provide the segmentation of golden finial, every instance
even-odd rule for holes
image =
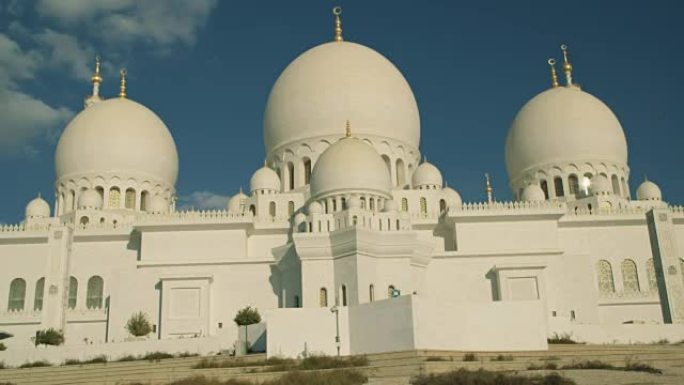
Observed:
[[[488,203],[492,203],[493,201],[493,189],[490,182],[490,177],[488,173],[485,173],[484,176],[485,176],[486,184],[486,191]]]
[[[332,9],[332,11],[335,16],[335,32],[334,41],[340,42],[343,41],[342,32],[342,27],[341,18],[340,16],[342,12],[342,8],[339,6],[337,6]]]
[[[96,59],[95,72],[91,78],[92,83],[95,84],[100,84],[103,80],[100,73],[101,62],[99,54],[95,59]]]
[[[121,69],[120,72],[120,91],[118,96],[121,98],[126,98],[126,77],[127,73],[126,69]]]
[[[551,75],[552,81],[552,87],[555,88],[559,86],[559,84],[556,70],[555,66],[556,62],[556,60],[552,58],[548,59],[548,61],[550,68]]]
[[[561,48],[563,55],[563,68],[564,74],[565,72],[567,86],[571,86],[573,84],[572,73],[573,68],[570,62],[569,62],[567,49],[568,49],[567,45],[563,44],[562,44],[560,48]]]
[[[346,122],[346,126],[345,137],[348,138],[352,137],[351,126],[350,127],[350,122],[348,119]]]

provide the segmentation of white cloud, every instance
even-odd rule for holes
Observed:
[[[36,51],[26,52],[13,40],[4,34],[0,33],[0,87],[16,84],[17,80],[29,79],[34,77],[34,73],[40,62],[40,56]]]
[[[178,208],[181,210],[195,209],[202,210],[225,209],[229,198],[229,196],[220,195],[207,191],[197,191],[187,195],[179,196],[178,201]]]
[[[80,45],[76,38],[70,35],[61,33],[48,29],[34,37],[36,41],[44,51],[45,57],[45,63],[53,67],[64,67],[68,68],[74,78],[81,79],[89,79],[93,71],[92,67],[95,55],[92,48]]]

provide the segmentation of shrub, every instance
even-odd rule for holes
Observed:
[[[53,328],[50,328],[45,330],[41,330],[36,333],[34,340],[35,345],[51,345],[56,346],[61,345],[64,341],[64,335],[62,331],[57,330]]]
[[[506,373],[488,371],[481,369],[477,371],[469,371],[465,369],[458,369],[460,370],[440,374],[420,375],[411,379],[410,384],[413,385],[469,385],[473,384],[484,385],[574,385],[575,382],[561,376],[557,373],[553,373],[543,376],[524,376]]]
[[[234,318],[234,322],[239,326],[247,326],[252,324],[261,323],[261,317],[257,309],[250,306],[244,308],[239,310]]]
[[[435,362],[444,361],[448,361],[444,358],[439,356],[430,356],[426,358],[425,361],[430,362]]]
[[[7,348],[4,344],[5,343],[0,342],[0,351],[4,351],[8,349]]]
[[[9,382],[0,382],[0,385],[16,385],[15,383]]]
[[[572,334],[568,333],[564,333],[560,335],[558,333],[554,333],[552,337],[546,339],[549,344],[577,344],[580,343],[572,339]]]
[[[653,374],[663,374],[662,370],[655,368],[651,365],[644,363],[627,361],[624,370],[626,371],[630,371],[645,372]]]
[[[147,336],[152,330],[152,326],[150,322],[146,313],[139,311],[141,312],[134,313],[131,317],[127,322],[125,327],[128,332],[133,336],[138,337]]]
[[[63,364],[65,366],[79,365],[82,364],[82,363],[83,362],[78,359],[66,359]]]
[[[302,370],[332,369],[368,366],[368,359],[364,356],[354,356],[343,358],[334,357],[322,355],[312,355],[302,360],[296,368]]]
[[[499,355],[490,358],[490,361],[513,361],[514,359],[515,358],[511,355],[503,355],[499,354]]]
[[[83,362],[84,364],[101,363],[107,363],[108,361],[108,359],[106,355],[100,355],[89,359]]]
[[[0,361],[0,370],[3,369],[7,368],[4,362],[5,361]]]
[[[527,370],[557,370],[559,366],[555,363],[546,363],[542,365],[540,365],[532,364],[528,365]]]
[[[32,362],[27,362],[19,366],[19,368],[27,368],[44,367],[48,367],[52,366],[52,364],[46,361],[36,361]]]
[[[463,362],[464,361],[468,362],[477,361],[477,357],[476,354],[472,353],[466,353],[463,358]]]
[[[135,357],[137,356],[129,355],[125,355],[116,360],[116,361],[121,362],[125,362],[138,360],[139,358]]]
[[[165,352],[161,352],[157,351],[158,352],[150,352],[140,358],[140,359],[144,360],[157,361],[162,359],[166,359],[173,358],[175,357],[171,354]]]
[[[200,355],[197,353],[191,353],[187,351],[186,352],[180,353],[177,356],[177,357],[182,358],[195,357]]]
[[[560,368],[566,370],[569,369],[600,369],[611,370],[616,368],[612,365],[598,360],[593,360],[589,361],[581,361],[576,363],[574,362],[571,364],[565,365]]]
[[[325,372],[305,372],[295,371],[287,373],[276,379],[265,381],[262,385],[352,385],[360,385],[367,382],[367,377],[358,371],[352,370],[334,370]],[[209,379],[203,376],[194,376],[169,383],[168,385],[254,385],[254,383],[246,380],[230,379],[226,381],[220,381],[216,379]]]

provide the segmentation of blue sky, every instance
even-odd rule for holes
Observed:
[[[177,188],[184,204],[203,208],[220,205],[241,186],[247,187],[250,175],[263,162],[262,115],[270,87],[287,64],[305,50],[333,38],[332,6],[342,4],[345,39],[373,47],[394,62],[411,84],[421,112],[421,151],[442,170],[446,180],[469,201],[484,200],[483,172],[490,172],[497,199],[510,199],[504,162],[504,137],[515,114],[526,101],[549,86],[547,58],[560,56],[559,43],[568,43],[576,82],[608,104],[620,119],[628,139],[632,192],[646,175],[661,186],[666,201],[684,203],[683,150],[684,138],[684,78],[679,74],[684,58],[684,23],[680,22],[684,4],[680,1],[477,1],[464,2],[448,1],[220,1],[48,0],[32,1],[0,0],[0,177],[3,182],[0,203],[0,222],[11,223],[21,221],[25,204],[40,191],[52,205],[54,172],[53,155],[59,133],[74,114],[81,110],[96,52],[104,59],[103,95],[116,95],[118,68],[125,66],[129,72],[128,96],[150,107],[165,121],[175,138],[180,157],[180,173]]]

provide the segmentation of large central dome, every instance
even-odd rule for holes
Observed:
[[[359,44],[347,42],[330,42],[310,49],[293,61],[282,73],[271,90],[266,108],[264,122],[264,140],[267,153],[286,143],[304,139],[329,136],[337,138],[340,134],[340,123],[349,120],[360,129],[354,133],[360,136],[373,136],[391,138],[405,143],[414,148],[419,148],[420,124],[418,108],[409,84],[395,66],[378,52]]]

